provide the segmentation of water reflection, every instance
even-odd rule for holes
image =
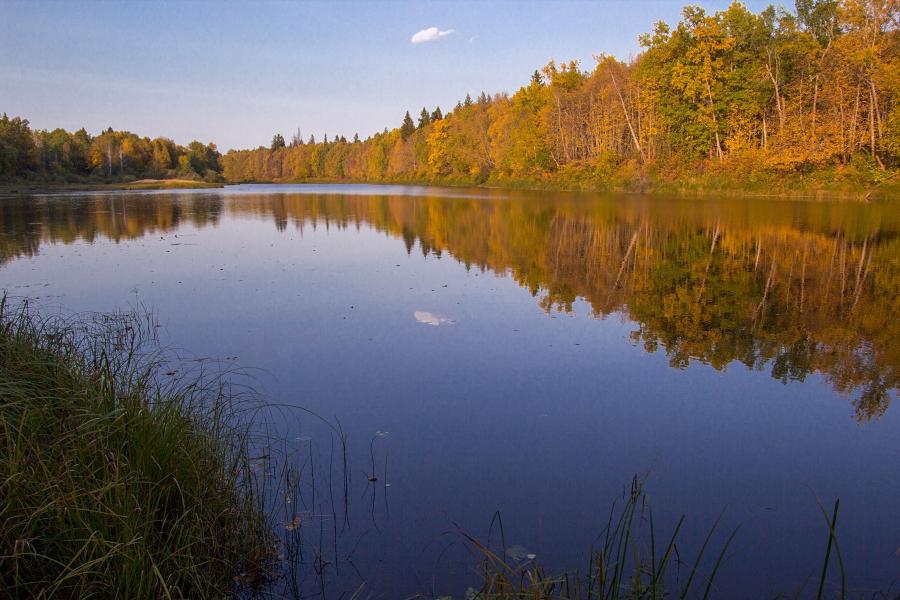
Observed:
[[[116,241],[165,234],[180,226],[215,227],[223,215],[273,220],[277,229],[372,227],[402,240],[409,252],[451,257],[469,267],[508,275],[530,291],[544,312],[571,312],[577,299],[585,299],[598,319],[617,312],[635,323],[632,340],[650,352],[664,349],[671,367],[681,369],[698,360],[720,370],[737,361],[787,383],[817,372],[852,402],[857,419],[864,421],[884,414],[898,385],[900,322],[900,220],[896,206],[783,202],[758,200],[679,201],[636,197],[583,197],[545,194],[443,195],[436,191],[417,190],[415,194],[254,193],[243,189],[187,194],[109,194],[0,200],[0,263],[38,253],[44,243],[94,242],[100,236]],[[452,318],[422,310],[414,313],[415,320],[432,326],[452,324]]]
[[[449,325],[454,323],[455,321],[446,317],[427,311],[415,311],[413,316],[417,322],[428,325],[433,326]]]

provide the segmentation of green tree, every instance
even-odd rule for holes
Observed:
[[[190,157],[187,155],[181,155],[178,160],[178,165],[177,172],[179,176],[188,177],[193,177],[198,175],[193,166]]]
[[[431,123],[430,115],[426,108],[423,107],[420,114],[418,122],[417,129],[421,129],[425,127]]]
[[[4,113],[0,120],[0,174],[9,177],[22,174],[35,167],[34,154],[36,150],[28,120],[18,117],[10,118]]]
[[[401,137],[404,141],[416,130],[415,124],[409,112],[407,111],[404,117],[400,130]]]

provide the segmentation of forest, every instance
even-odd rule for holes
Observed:
[[[185,148],[166,138],[151,139],[111,128],[94,137],[84,131],[32,130],[26,119],[4,115],[0,121],[0,180],[79,181],[85,179],[103,181],[153,177],[235,182],[361,181],[438,183],[631,191],[662,191],[695,188],[782,191],[790,189],[862,189],[896,184],[900,158],[900,9],[899,0],[796,0],[793,10],[770,7],[756,14],[738,1],[713,15],[696,6],[687,6],[674,28],[661,21],[639,39],[643,51],[629,61],[598,53],[590,69],[574,60],[548,63],[515,93],[467,95],[450,110],[421,108],[416,119],[407,111],[399,126],[361,140],[359,136],[305,137],[298,130],[288,142],[276,133],[269,147],[219,153],[215,145],[193,141]]]
[[[194,140],[185,148],[168,138],[160,137],[152,139],[126,131],[114,131],[111,127],[94,137],[83,128],[75,132],[68,132],[60,128],[52,130],[32,130],[27,119],[10,117],[5,112],[0,119],[0,181],[18,179],[65,183],[89,181],[120,181],[141,178],[175,178],[211,181],[221,181],[220,155],[214,143],[204,144]]]
[[[364,139],[324,135],[320,141],[295,134],[289,143],[278,133],[269,148],[230,152],[222,157],[223,176],[231,182],[329,180],[493,184],[645,191],[675,187],[732,185],[770,187],[774,184],[831,187],[880,184],[895,176],[900,162],[900,7],[897,0],[797,0],[793,11],[771,7],[757,14],[738,2],[713,15],[694,5],[684,8],[681,21],[673,27],[661,22],[640,38],[642,52],[629,62],[599,53],[590,69],[576,61],[548,63],[514,94],[468,95],[450,111],[422,108],[415,120],[408,111],[399,126]]]

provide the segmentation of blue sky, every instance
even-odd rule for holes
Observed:
[[[398,125],[407,109],[415,115],[423,106],[449,108],[467,93],[514,91],[548,60],[581,59],[584,66],[592,66],[591,54],[605,52],[624,58],[638,53],[637,36],[658,20],[677,22],[684,0],[493,2],[324,2],[283,3],[193,2],[166,3],[50,1],[0,2],[0,111],[27,117],[34,127],[99,130],[109,126],[151,136],[166,135],[183,144],[193,139],[217,142],[221,150],[267,145],[276,131],[288,136],[299,127],[305,136],[368,134]],[[430,27],[453,32],[424,43],[412,44],[412,35]],[[728,0],[698,1],[710,11],[726,7]],[[751,0],[746,4],[758,11],[770,2]]]

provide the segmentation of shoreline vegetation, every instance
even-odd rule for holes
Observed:
[[[495,514],[501,541],[499,548],[476,538],[463,531],[457,532],[480,567],[481,584],[479,589],[469,588],[464,600],[653,600],[673,597],[709,599],[720,591],[716,576],[730,557],[727,551],[739,534],[740,524],[729,532],[720,531],[723,514],[706,530],[703,542],[697,550],[684,548],[680,538],[687,518],[681,514],[671,531],[662,531],[655,525],[651,499],[645,489],[645,479],[635,476],[620,500],[611,507],[605,528],[596,538],[589,552],[585,571],[550,574],[541,567],[534,556],[520,547],[506,548],[500,516]],[[823,518],[824,559],[817,565],[812,565],[805,580],[790,592],[770,596],[777,599],[786,598],[868,598],[872,600],[890,600],[899,597],[889,591],[849,589],[838,540],[837,530],[840,501],[836,500],[830,512],[819,502],[818,506]],[[453,600],[450,596],[436,600]]]
[[[261,493],[251,470],[249,431],[227,389],[214,381],[160,377],[161,357],[143,352],[155,329],[149,318],[129,314],[99,315],[71,321],[35,316],[26,306],[12,309],[4,298],[0,303],[0,570],[0,595],[5,598],[98,597],[135,598],[221,597],[256,583],[271,560],[274,538]]]
[[[31,186],[134,185],[141,179],[198,181],[210,184],[264,182],[352,182],[482,186],[506,188],[699,195],[734,194],[799,197],[818,196],[867,200],[900,196],[900,16],[893,0],[796,0],[794,10],[771,7],[756,13],[737,1],[715,14],[688,5],[674,27],[660,21],[639,39],[643,51],[626,61],[600,53],[588,69],[577,61],[551,61],[533,73],[529,82],[513,93],[466,95],[450,112],[422,107],[416,120],[408,110],[399,125],[362,139],[357,135],[305,136],[298,130],[288,139],[276,132],[269,147],[220,153],[215,144],[195,141],[184,147],[166,138],[153,139],[110,128],[95,137],[84,131],[32,130],[26,119],[4,115],[0,121],[0,180],[16,191]]]
[[[39,193],[72,192],[77,191],[154,190],[214,189],[226,187],[224,183],[215,183],[185,179],[143,179],[130,181],[94,183],[61,183],[39,182],[5,183],[0,181],[0,195],[23,195]]]
[[[474,188],[527,192],[607,193],[694,198],[723,197],[744,197],[775,198],[789,200],[856,201],[864,202],[887,201],[900,198],[900,178],[895,180],[869,186],[845,184],[832,187],[804,183],[801,179],[788,184],[784,181],[773,185],[753,185],[710,183],[661,182],[629,189],[611,188],[586,184],[566,185],[551,181],[488,181],[481,183],[421,179],[381,180],[377,181],[322,178],[262,180],[215,183],[185,179],[147,179],[131,181],[94,183],[4,182],[0,182],[0,196],[64,193],[68,192],[164,190],[219,189],[234,185],[248,184],[300,185],[350,184],[369,185],[404,185],[429,187]]]

